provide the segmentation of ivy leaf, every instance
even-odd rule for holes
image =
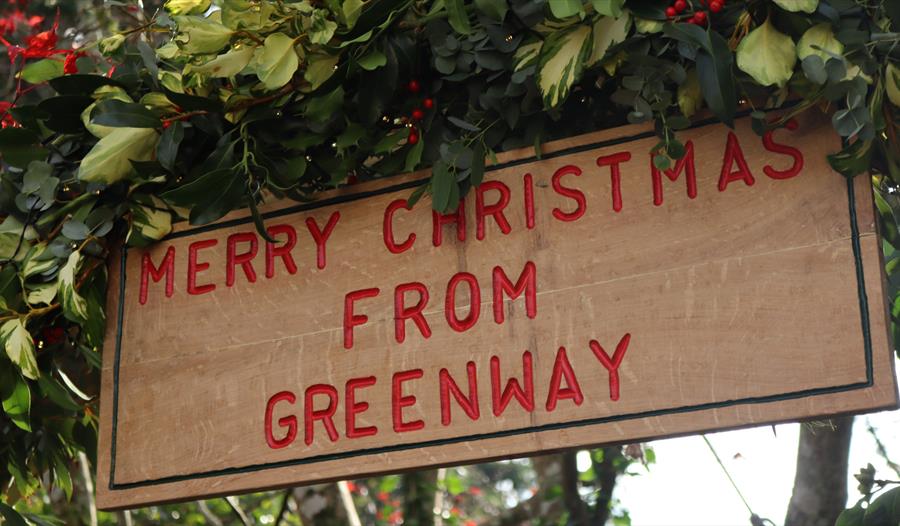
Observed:
[[[31,401],[31,392],[28,384],[21,376],[10,370],[4,376],[3,380],[4,384],[0,389],[2,389],[2,406],[4,411],[16,426],[28,432],[32,431],[29,420]]]
[[[307,67],[304,75],[304,79],[311,83],[311,90],[315,90],[323,84],[334,74],[336,65],[340,57],[322,54],[316,54],[309,58]]]
[[[797,44],[796,48],[797,56],[801,61],[810,56],[816,55],[822,59],[823,63],[826,62],[835,55],[841,55],[844,50],[844,45],[835,36],[829,23],[822,23],[814,26],[807,30],[802,36]]]
[[[50,58],[46,58],[26,65],[20,73],[21,78],[26,81],[33,84],[40,84],[49,80],[62,76],[64,73],[64,63],[60,60]]]
[[[445,4],[448,14],[448,18],[451,26],[458,34],[469,35],[472,31],[471,25],[468,18],[463,0],[445,0]]]
[[[248,46],[243,46],[237,49],[233,49],[200,66],[195,67],[192,71],[208,75],[215,78],[226,78],[235,76],[241,72],[249,63],[253,56],[256,48]]]
[[[368,71],[372,71],[386,64],[387,60],[386,56],[381,52],[377,50],[373,50],[359,59],[357,63],[364,69]]]
[[[308,32],[310,42],[314,44],[325,45],[331,40],[338,26],[334,21],[327,18],[328,11],[324,9],[316,9],[310,18],[311,22]]]
[[[79,295],[75,289],[77,273],[82,257],[78,250],[72,252],[68,258],[66,263],[61,269],[58,276],[59,286],[59,292],[63,314],[71,321],[78,323],[84,323],[87,318],[87,303],[83,297]]]
[[[773,0],[775,4],[787,11],[794,12],[805,12],[803,13],[811,14],[815,12],[819,4],[819,0]]]
[[[174,18],[179,32],[175,39],[182,51],[189,54],[209,54],[216,53],[228,44],[233,34],[232,30],[220,23],[211,15],[210,17],[194,16],[175,16]]]
[[[275,33],[266,37],[257,68],[258,76],[268,90],[274,90],[280,88],[289,82],[299,66],[299,58],[294,48],[294,40],[284,33]]]
[[[591,48],[591,27],[580,25],[571,29],[556,32],[547,37],[541,48],[538,69],[538,85],[542,94],[545,107],[552,108],[563,102],[568,95],[571,87],[581,74],[583,65]]]
[[[41,375],[37,365],[34,350],[34,342],[32,336],[25,327],[23,318],[14,318],[4,323],[0,328],[0,342],[3,342],[6,353],[12,362],[18,365],[24,376],[31,379],[36,379]]]
[[[147,161],[153,158],[160,135],[152,128],[127,128],[116,128],[106,136],[100,139],[82,160],[79,167],[77,175],[78,179],[89,182],[101,182],[112,184],[129,176],[133,170],[131,161]]]
[[[771,20],[767,19],[765,23],[755,29],[741,41],[736,52],[737,64],[740,69],[747,73],[763,86],[775,85],[779,87],[784,86],[791,77],[797,60],[797,54],[795,46],[790,37],[781,33],[771,24]]]
[[[152,128],[160,127],[162,123],[157,115],[140,104],[128,103],[114,99],[108,99],[98,102],[91,113],[91,122],[97,125],[113,127]]]
[[[588,67],[602,60],[610,47],[625,40],[631,25],[631,16],[627,14],[618,18],[609,17],[609,16],[600,17],[594,24],[592,37],[593,43],[590,56],[587,61]]]
[[[576,15],[584,13],[582,2],[581,0],[554,0],[549,2],[550,9],[553,16],[558,19],[564,19]]]

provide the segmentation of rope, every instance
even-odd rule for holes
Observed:
[[[706,444],[737,494],[751,516],[750,521],[752,526],[761,526],[767,524],[774,524],[771,520],[767,519],[761,518],[755,513],[754,513],[747,500],[725,466],[714,447],[705,435],[701,435]]]

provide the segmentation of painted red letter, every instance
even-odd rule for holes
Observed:
[[[502,233],[507,235],[511,230],[510,225],[503,212],[510,200],[510,190],[508,186],[499,181],[488,181],[483,183],[476,188],[476,236],[478,240],[483,240],[485,236],[485,219],[488,215],[493,216]],[[485,205],[484,200],[484,193],[490,190],[495,190],[499,192],[500,196],[497,202],[491,205]]]
[[[403,421],[403,408],[415,405],[417,400],[414,395],[403,395],[403,383],[412,380],[421,378],[424,374],[421,369],[398,372],[393,375],[392,384],[392,406],[393,428],[396,433],[419,430],[425,427],[424,421],[420,420],[415,420],[407,422]]]
[[[524,293],[525,295],[526,313],[529,318],[534,318],[536,314],[536,272],[535,263],[528,261],[514,286],[508,278],[502,268],[498,266],[493,269],[493,307],[495,322],[500,325],[504,320],[504,293],[508,295],[512,301]]]
[[[169,246],[162,261],[158,267],[154,267],[149,252],[144,252],[142,258],[142,263],[139,298],[139,303],[142,305],[146,304],[148,296],[149,279],[153,279],[154,282],[159,282],[165,276],[166,280],[165,285],[165,293],[166,297],[172,297],[174,289],[174,265],[175,249],[173,246]]]
[[[275,257],[281,257],[285,267],[289,274],[294,275],[297,271],[297,267],[291,253],[297,241],[296,231],[292,226],[285,224],[281,224],[267,228],[267,232],[273,240],[277,235],[282,234],[286,235],[287,239],[283,245],[276,247],[274,243],[266,242],[266,270],[265,274],[268,279],[274,277],[275,269],[275,265],[274,261]]]
[[[738,180],[743,180],[748,186],[752,186],[756,182],[748,166],[737,137],[733,132],[729,131],[727,142],[718,188],[720,192],[725,191],[729,183]],[[739,168],[735,171],[731,170],[736,162]]]
[[[552,215],[561,221],[574,221],[583,216],[586,210],[586,199],[584,194],[578,190],[562,186],[560,180],[564,175],[571,174],[579,177],[582,173],[581,169],[573,165],[568,165],[558,169],[553,175],[551,181],[554,191],[563,196],[571,198],[576,202],[577,206],[575,210],[571,212],[564,212],[558,208],[553,208]]]
[[[395,290],[395,336],[398,343],[402,343],[405,339],[406,332],[405,329],[406,319],[412,319],[424,337],[428,339],[431,335],[431,330],[423,314],[422,313],[427,304],[429,297],[428,291],[425,285],[417,282],[398,285]],[[405,306],[404,296],[407,291],[414,291],[419,293],[419,300],[415,305],[408,307]]]
[[[253,284],[256,280],[256,274],[252,264],[252,259],[256,256],[258,249],[257,237],[255,233],[245,232],[230,235],[227,240],[226,269],[226,286],[230,287],[234,285],[235,281],[235,268],[238,264],[241,266],[248,281]],[[245,242],[250,244],[247,251],[241,254],[237,254],[237,244]]]
[[[267,445],[273,449],[278,449],[286,447],[292,443],[295,439],[297,434],[297,420],[295,416],[291,415],[278,419],[279,426],[288,428],[287,434],[282,439],[275,439],[272,430],[274,409],[276,404],[283,401],[293,405],[297,399],[292,392],[286,391],[282,391],[272,396],[268,401],[266,406],[264,424],[265,437]]]
[[[338,400],[337,390],[333,386],[325,384],[316,384],[307,388],[305,394],[304,412],[305,426],[305,444],[311,445],[314,438],[314,424],[316,420],[322,420],[330,440],[333,442],[338,440],[339,436],[333,422],[333,417],[337,408]],[[314,410],[314,399],[315,395],[324,395],[328,397],[328,405],[324,409]]]
[[[217,286],[214,284],[197,285],[196,282],[197,273],[209,268],[209,263],[197,261],[198,252],[202,249],[211,247],[216,245],[218,241],[214,239],[193,242],[190,244],[188,250],[188,263],[187,290],[190,295],[198,295],[213,291]]]
[[[520,385],[518,380],[513,377],[509,378],[501,394],[500,363],[498,356],[492,356],[490,362],[493,408],[494,415],[499,416],[503,413],[514,396],[526,411],[530,412],[534,410],[534,396],[532,358],[531,352],[525,351],[522,356],[524,389]]]
[[[441,369],[439,374],[441,409],[441,417],[442,425],[446,426],[450,424],[452,419],[451,415],[450,400],[449,398],[451,393],[465,413],[473,420],[478,420],[480,413],[478,400],[476,367],[474,362],[470,361],[466,365],[469,385],[469,397],[464,395],[447,369]]]
[[[686,176],[687,194],[689,198],[694,199],[697,195],[697,188],[695,162],[693,144],[690,140],[685,143],[685,153],[683,157],[677,160],[674,168],[664,170],[665,175],[670,181],[675,182],[683,171]],[[653,164],[651,154],[651,168],[653,192],[653,201],[654,205],[659,206],[663,204],[663,197],[662,174],[658,168]]]
[[[619,378],[618,369],[621,364],[630,341],[630,334],[626,333],[619,342],[612,358],[610,358],[600,344],[596,340],[591,340],[589,344],[592,351],[597,358],[609,372],[610,399],[616,402],[619,398]]]
[[[403,252],[411,248],[416,238],[416,234],[412,233],[407,236],[406,240],[399,244],[395,240],[393,233],[393,214],[402,207],[410,211],[412,207],[408,205],[407,200],[403,199],[396,199],[390,203],[385,210],[383,222],[383,237],[385,245],[391,253],[398,254]]]
[[[361,325],[368,321],[368,316],[354,314],[354,302],[358,300],[377,296],[380,291],[378,288],[369,288],[355,291],[349,293],[345,296],[343,324],[344,340],[344,345],[345,349],[350,349],[353,345],[353,327]]]
[[[786,170],[777,170],[768,165],[764,166],[763,171],[769,177],[775,179],[789,179],[799,174],[803,168],[804,164],[804,159],[800,150],[793,147],[775,142],[773,136],[775,130],[769,130],[764,135],[763,140],[763,144],[766,150],[776,153],[784,154],[793,158],[793,163],[791,167]],[[799,125],[795,119],[789,119],[785,124],[785,128],[791,131],[798,129]]]
[[[560,347],[557,354],[552,373],[546,407],[547,411],[553,411],[556,407],[559,400],[564,399],[572,399],[577,406],[583,402],[584,398],[573,369],[567,357],[566,350],[564,347]],[[561,381],[564,376],[567,387],[561,388]]]
[[[376,377],[370,375],[369,377],[352,379],[347,382],[345,386],[345,428],[347,438],[355,438],[376,435],[378,430],[376,426],[356,427],[356,415],[366,411],[369,407],[368,402],[357,402],[355,399],[355,390],[372,386],[376,384]]]
[[[459,204],[456,212],[445,214],[440,214],[436,211],[432,211],[433,219],[433,245],[436,247],[442,245],[442,225],[449,223],[456,223],[457,227],[457,237],[460,242],[466,241],[465,207],[464,202],[462,199]]]
[[[620,164],[628,161],[632,158],[630,152],[620,152],[612,155],[598,157],[596,162],[599,167],[610,166],[611,174],[610,172],[611,181],[613,210],[618,213],[622,208],[621,181],[621,177]]]
[[[453,275],[448,284],[445,302],[445,316],[450,327],[457,332],[463,332],[474,326],[478,319],[480,314],[480,304],[481,300],[480,291],[480,287],[476,277],[470,273],[462,272]],[[456,290],[459,283],[465,281],[469,287],[469,314],[462,320],[458,319],[455,312],[456,308]]]
[[[325,227],[324,232],[320,230],[315,220],[311,217],[306,219],[306,225],[316,244],[317,248],[317,269],[324,269],[326,266],[326,243],[333,231],[340,218],[340,212],[335,210],[330,217]]]

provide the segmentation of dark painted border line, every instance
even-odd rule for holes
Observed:
[[[127,248],[122,251],[114,373],[112,437],[109,490],[121,490],[190,480],[232,475],[405,450],[446,445],[469,441],[482,440],[651,417],[716,409],[738,405],[766,403],[831,394],[871,387],[874,382],[869,314],[856,209],[855,192],[852,179],[847,179],[848,208],[850,219],[852,248],[855,266],[866,367],[866,381],[837,386],[822,387],[777,394],[609,416],[492,432],[348,451],[295,459],[236,467],[122,483],[114,483],[119,395],[119,373],[124,311]],[[371,191],[304,204],[264,214],[264,218],[278,217],[294,213],[372,197],[418,186],[426,183],[428,179],[420,179]],[[629,142],[655,136],[651,131],[626,137],[565,149],[542,156],[542,160]],[[251,216],[195,228],[170,235],[167,240],[252,222]],[[488,172],[537,161],[535,156],[489,167]],[[693,127],[705,126],[706,122]]]

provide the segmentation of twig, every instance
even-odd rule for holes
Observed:
[[[98,516],[94,494],[94,486],[89,467],[89,463],[87,457],[84,452],[78,452],[78,458],[82,476],[84,480],[90,520],[90,526],[98,526]]]
[[[244,526],[250,526],[253,524],[251,519],[244,511],[240,506],[238,501],[236,497],[232,496],[223,498],[230,507],[233,512],[243,525]]]
[[[361,522],[356,509],[346,481],[342,480],[337,482],[337,484],[341,500],[346,512],[348,523],[351,526],[361,526]]]
[[[866,421],[867,430],[874,440],[876,444],[876,450],[878,455],[882,457],[890,468],[900,477],[900,466],[889,458],[887,450],[885,446],[877,435],[877,430],[872,425],[868,418]]]
[[[209,524],[213,526],[223,526],[221,519],[214,514],[210,509],[204,500],[200,500],[196,502],[201,513]]]
[[[288,508],[289,503],[292,492],[292,488],[288,488],[290,489],[285,490],[283,500],[277,516],[274,523],[274,526],[280,526],[283,519]]]

